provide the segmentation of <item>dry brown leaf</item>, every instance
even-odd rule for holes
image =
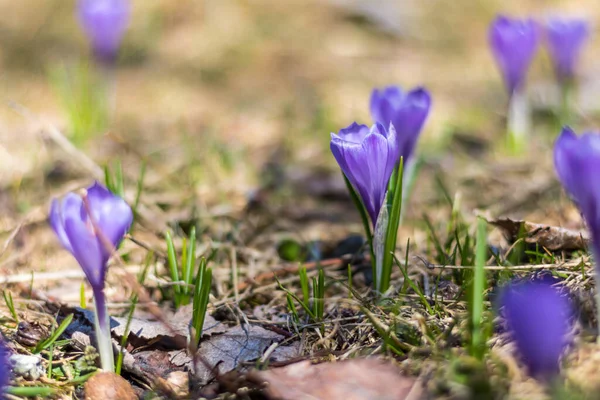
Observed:
[[[130,325],[130,334],[128,340],[134,347],[145,346],[151,343],[161,342],[164,346],[171,348],[180,348],[174,344],[181,343],[186,343],[192,314],[192,306],[184,306],[171,316],[166,316],[170,326],[168,327],[160,321],[132,317]],[[207,313],[203,325],[203,336],[218,333],[226,332],[229,327],[217,321]],[[119,338],[123,336],[128,318],[116,317],[112,317],[111,320],[112,333]]]
[[[283,400],[324,399],[367,400],[375,399],[382,400],[402,400],[410,398],[420,399],[419,395],[414,392],[419,389],[415,386],[416,378],[402,376],[399,370],[394,365],[374,359],[355,359],[346,361],[313,365],[308,360],[284,367],[265,371],[255,371],[250,374],[250,378],[254,381],[267,384],[266,391],[270,398]]]
[[[259,359],[270,345],[275,342],[279,342],[285,338],[283,336],[258,326],[245,325],[232,327],[228,332],[222,334],[214,335],[207,339],[202,341],[198,353],[199,356],[195,366],[196,377],[202,382],[207,382],[214,377],[214,371],[223,374],[238,368],[242,363],[252,361]],[[290,356],[289,352],[280,352],[271,357],[272,361],[282,361]],[[281,358],[276,358],[277,354],[281,354]]]
[[[582,250],[586,248],[590,240],[588,232],[576,231],[560,227],[544,225],[521,220],[514,220],[507,218],[499,218],[501,219],[490,220],[487,222],[502,229],[507,239],[512,242],[516,241],[521,234],[525,242],[531,244],[536,244],[551,251],[560,251],[564,250],[569,251]]]

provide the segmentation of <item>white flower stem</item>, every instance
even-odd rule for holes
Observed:
[[[105,96],[104,100],[107,114],[108,122],[112,121],[115,113],[116,107],[116,70],[114,65],[108,65],[103,63],[99,63],[98,67],[101,82]]]
[[[528,100],[524,91],[519,90],[515,90],[510,97],[507,118],[507,137],[509,145],[509,149],[514,153],[519,153],[525,149],[528,140],[530,125],[530,113]]]
[[[110,319],[106,305],[106,301],[103,289],[99,290],[94,290],[94,300],[96,311],[94,320],[97,344],[101,362],[101,366],[104,371],[114,372],[114,358],[110,327]]]
[[[561,97],[559,115],[559,131],[562,126],[569,125],[571,121],[571,106],[573,95],[573,85],[570,81],[566,81],[561,84]]]

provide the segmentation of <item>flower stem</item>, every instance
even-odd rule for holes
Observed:
[[[529,133],[529,107],[527,97],[523,91],[515,90],[511,95],[509,102],[507,118],[507,138],[509,151],[514,154],[519,154],[525,149]]]
[[[93,290],[94,296],[94,301],[96,310],[94,320],[98,350],[100,357],[102,369],[109,372],[114,372],[114,358],[110,327],[110,319],[107,311],[105,295],[103,289]]]
[[[571,82],[566,81],[561,84],[561,100],[559,114],[559,119],[560,127],[571,124],[571,106],[573,91],[573,86]]]
[[[112,120],[116,109],[116,76],[115,65],[112,63],[97,63],[100,81],[105,96],[103,100],[107,115],[108,121]]]

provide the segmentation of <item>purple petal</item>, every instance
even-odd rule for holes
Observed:
[[[404,107],[400,109],[394,123],[398,137],[400,153],[406,160],[410,159],[413,153],[420,133],[428,115],[431,105],[431,98],[429,92],[422,88],[418,88],[408,93],[406,98]]]
[[[104,236],[111,244],[115,249],[119,244],[131,226],[133,219],[133,214],[131,209],[127,203],[121,198],[113,194],[107,188],[96,182],[87,189],[87,198],[89,206],[89,210],[93,216],[95,224],[101,231]],[[111,251],[103,246],[107,259],[110,255]]]
[[[573,195],[573,189],[571,185],[573,181],[570,160],[570,151],[576,147],[577,143],[577,137],[573,130],[568,127],[564,127],[560,135],[557,139],[554,146],[554,163],[557,174],[561,182],[572,197]]]
[[[64,199],[62,203],[57,199],[53,199],[51,205],[49,217],[49,221],[51,226],[58,238],[61,243],[65,249],[72,253],[72,248],[68,237],[65,231],[62,216],[62,207],[66,199]],[[73,195],[79,198],[79,196]]]
[[[399,87],[391,86],[380,90],[376,89],[372,92],[370,104],[371,115],[375,121],[385,126],[393,125],[396,131],[399,153],[406,161],[411,158],[419,136],[430,110],[431,104],[431,98],[428,92],[422,88],[417,88],[407,93],[403,93]]]
[[[333,138],[330,145],[333,154],[344,173],[361,198],[367,212],[374,222],[377,216],[375,203],[371,191],[371,183],[369,177],[369,171],[366,165],[366,157],[362,143],[358,144],[344,141],[338,138]]]
[[[370,105],[370,109],[373,120],[387,126],[394,121],[395,111],[401,108],[404,100],[405,96],[401,88],[397,86],[388,86],[381,90],[374,89],[371,96]]]
[[[576,202],[592,234],[592,246],[596,257],[600,257],[600,185],[596,184],[600,167],[600,135],[596,133],[585,133],[578,138],[569,128],[565,128],[557,140],[554,147],[554,157],[555,167],[560,180],[566,190]],[[600,266],[596,265],[597,270],[600,271]]]
[[[109,62],[114,61],[129,21],[130,11],[130,3],[126,0],[79,0],[77,9],[78,17],[81,25],[89,39],[96,55],[101,60]]]
[[[330,145],[331,150],[342,170],[359,195],[374,225],[375,224],[384,199],[390,177],[399,158],[395,129],[391,126],[389,133],[381,124],[375,124],[360,143],[345,140],[341,137],[348,137],[347,133],[343,135],[332,134],[332,139]]]
[[[380,134],[375,125],[362,143],[362,160],[357,160],[357,168],[361,168],[362,163],[362,170],[366,172],[365,177],[370,184],[369,189],[370,195],[374,209],[372,219],[375,224],[381,208],[383,204],[389,181],[394,167],[394,162],[390,166],[389,159],[389,144],[386,136]]]
[[[508,90],[510,94],[522,87],[529,67],[537,49],[538,43],[538,29],[535,23],[532,19],[523,19],[525,20],[514,19],[504,16],[497,16],[491,24],[489,31],[489,40],[494,57],[503,75]]]
[[[94,289],[97,290],[104,287],[104,281],[106,274],[108,260],[105,256],[103,250],[102,245],[97,239],[94,233],[93,227],[88,219],[81,219],[81,212],[76,214],[66,214],[63,216],[64,220],[64,225],[67,236],[71,239],[72,253],[82,268],[88,280]]]
[[[386,165],[385,174],[391,176],[392,172],[401,157],[400,148],[398,144],[397,132],[393,124],[390,123],[389,127],[387,131],[388,157],[386,161]]]
[[[546,37],[549,51],[554,67],[557,78],[562,81],[573,78],[575,71],[575,67],[585,42],[589,36],[589,28],[586,20],[580,19],[551,18],[546,25]]]
[[[345,128],[341,129],[337,135],[333,133],[331,134],[336,136],[345,141],[356,143],[361,143],[369,132],[369,127],[365,125],[358,124],[354,121],[351,125]]]
[[[11,367],[9,359],[10,357],[10,351],[3,340],[0,340],[0,396],[4,391],[6,387],[10,382],[10,377]]]
[[[508,328],[512,335],[519,353],[533,376],[548,379],[558,373],[560,357],[568,343],[568,335],[571,326],[572,308],[567,298],[563,296],[548,281],[538,281],[509,285],[502,293],[501,301]]]

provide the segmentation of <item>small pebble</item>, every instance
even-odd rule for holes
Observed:
[[[9,359],[13,374],[18,377],[22,377],[27,380],[33,381],[38,379],[47,373],[42,363],[41,357],[34,355],[12,354]]]
[[[85,400],[137,400],[138,398],[135,392],[129,383],[123,377],[111,372],[100,372],[95,375],[86,382],[85,387]]]

